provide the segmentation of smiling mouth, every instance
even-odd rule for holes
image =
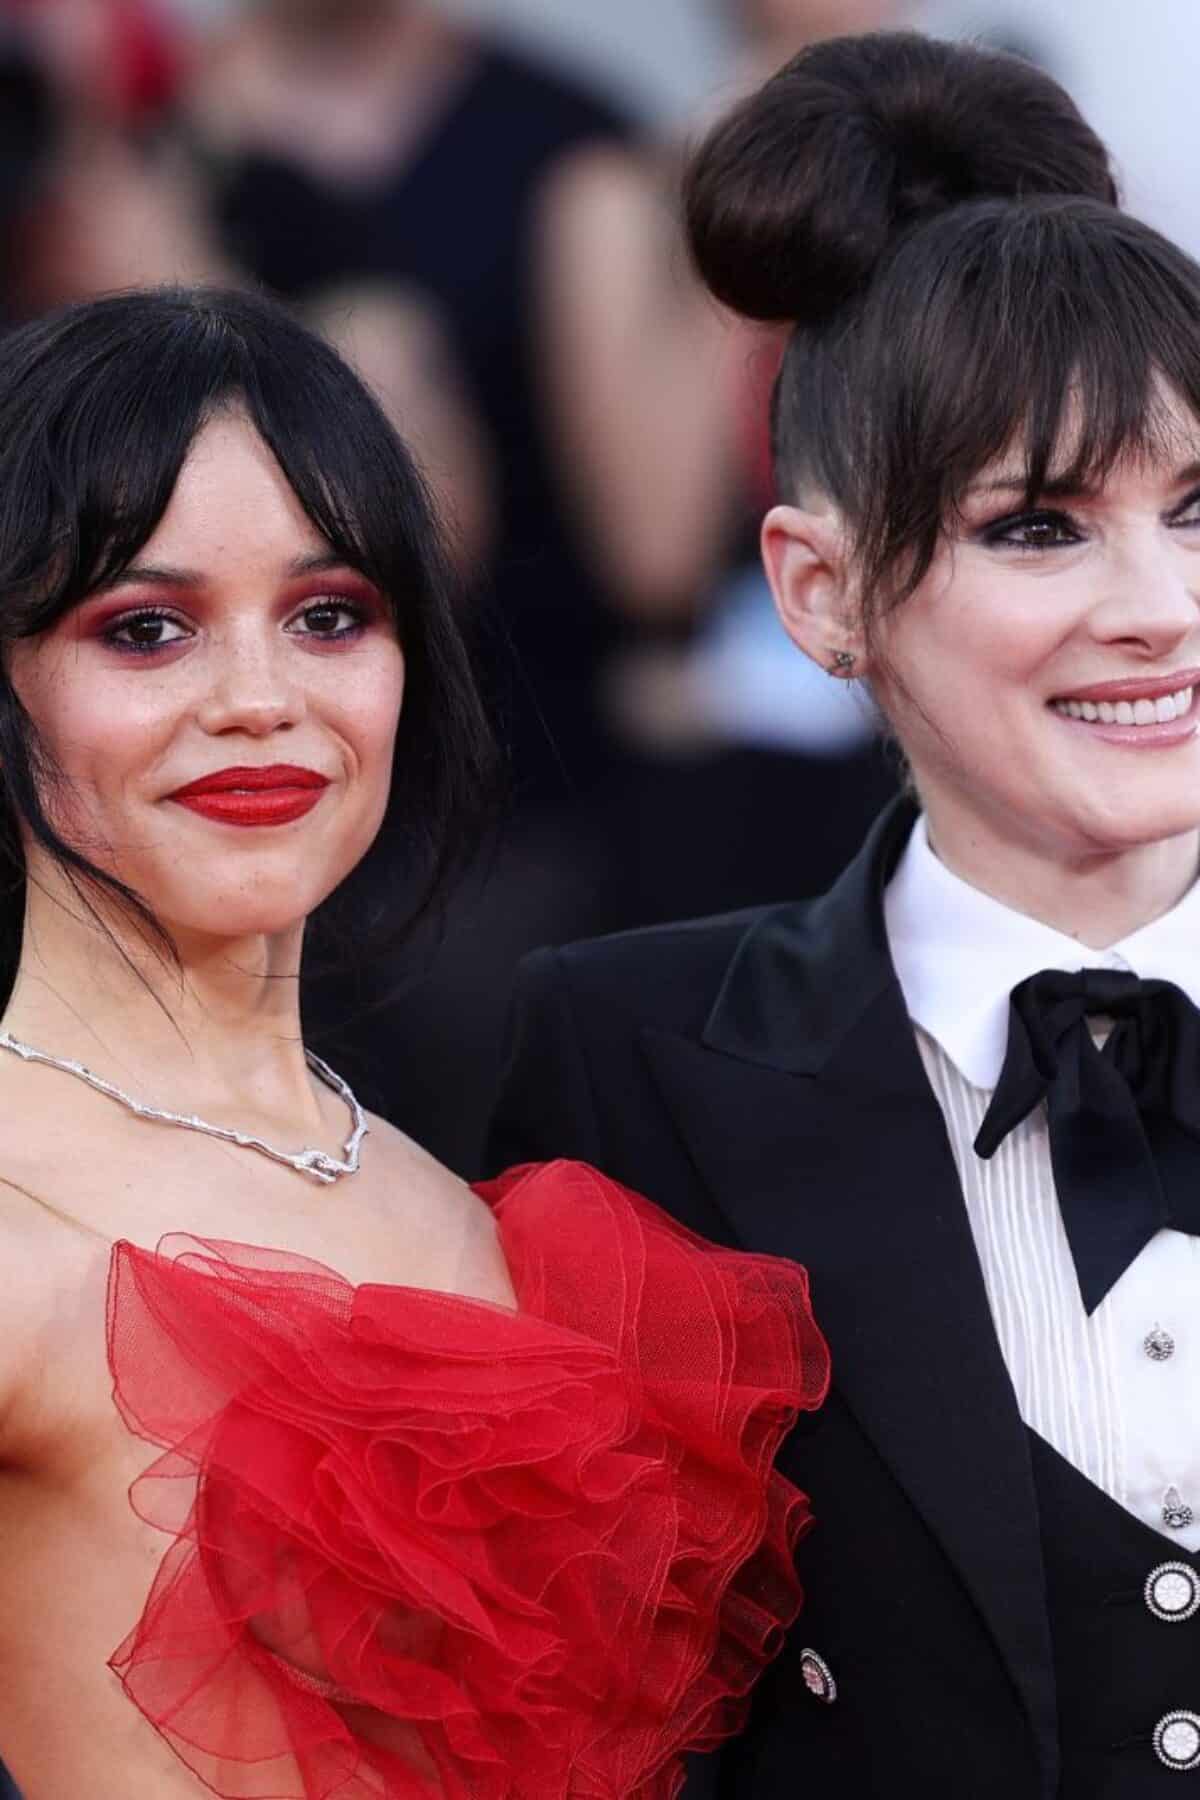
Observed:
[[[1112,700],[1077,699],[1071,698],[1055,699],[1050,703],[1051,709],[1064,718],[1127,727],[1142,727],[1167,724],[1186,717],[1192,711],[1196,688],[1189,685],[1166,694],[1133,696]]]

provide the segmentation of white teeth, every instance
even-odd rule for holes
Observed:
[[[1187,715],[1192,709],[1195,689],[1188,687],[1157,699],[1141,698],[1134,701],[1098,702],[1063,699],[1052,702],[1053,709],[1062,716],[1077,720],[1129,726],[1167,723]]]

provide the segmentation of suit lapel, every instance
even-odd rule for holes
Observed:
[[[941,1111],[929,1086],[888,956],[882,918],[882,887],[912,824],[912,808],[895,806],[838,888],[815,906],[772,913],[744,939],[700,1043],[648,1030],[642,1040],[652,1071],[701,1177],[745,1246],[801,1260],[809,1270],[816,1313],[831,1344],[834,1382],[957,1569],[993,1634],[1049,1765],[1055,1760],[1055,1700],[1037,1518],[1027,1439],[998,1346]]]

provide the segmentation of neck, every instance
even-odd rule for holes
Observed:
[[[152,1104],[179,1111],[217,1114],[250,1110],[305,1126],[321,1119],[319,1099],[305,1061],[298,1005],[302,926],[283,934],[230,940],[173,931],[179,965],[112,907],[99,906],[99,919],[93,917],[55,873],[28,886],[22,953],[14,986],[0,1029],[48,1054],[78,1061]]]
[[[376,83],[384,73],[394,75],[399,71],[415,75],[437,64],[462,42],[451,21],[423,5],[371,10],[359,15],[333,15],[320,27],[299,30],[293,40],[307,53],[333,59],[334,70],[342,76],[355,71]]]
[[[282,41],[249,39],[247,91],[228,114],[223,96],[214,105],[219,130],[232,131],[235,140],[256,143],[311,167],[324,181],[371,182],[398,168],[440,114],[469,60],[469,47],[453,23],[422,6],[385,15],[349,29],[310,31]]]
[[[993,829],[942,802],[926,805],[930,842],[940,860],[957,876],[1013,909],[1039,921],[1093,949],[1106,949],[1172,909],[1195,883],[1200,865],[1200,832],[1195,831],[1122,850],[1067,847],[1050,838],[1040,842],[1018,830]]]

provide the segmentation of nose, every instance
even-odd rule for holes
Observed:
[[[1151,529],[1112,550],[1103,596],[1090,615],[1091,631],[1098,641],[1121,647],[1149,661],[1168,657],[1200,627],[1200,559],[1194,549],[1180,545],[1165,526]]]
[[[214,643],[205,667],[206,687],[196,715],[202,729],[213,736],[240,732],[257,739],[293,727],[303,715],[303,695],[293,667],[294,654],[273,625],[265,622],[231,630]]]

